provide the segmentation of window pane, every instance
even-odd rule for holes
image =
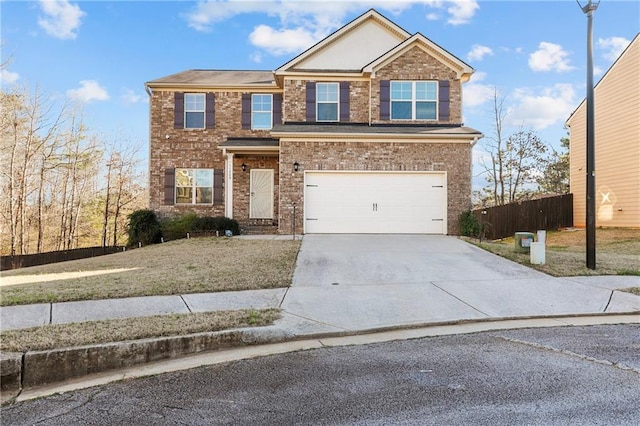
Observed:
[[[185,112],[185,128],[204,128],[204,112]]]
[[[271,95],[252,95],[252,111],[257,112],[271,112],[271,101],[272,99]]]
[[[270,129],[272,126],[272,120],[270,112],[266,113],[262,112],[254,112],[252,120],[252,129]]]
[[[391,82],[391,100],[412,100],[412,82]]]
[[[205,98],[205,94],[185,94],[185,110],[198,111],[204,111]]]
[[[213,174],[211,169],[197,169],[195,172],[196,179],[195,186],[202,186],[213,187]]]
[[[323,104],[318,104],[317,108],[318,110],[318,114],[317,121],[338,121],[338,105],[335,103],[325,103]]]
[[[436,82],[416,82],[416,100],[436,100],[437,84]]]
[[[416,102],[416,119],[436,119],[436,102]]]
[[[195,202],[198,204],[211,204],[213,201],[213,192],[212,188],[208,187],[204,187],[200,188],[196,188],[196,198]]]
[[[175,174],[175,182],[176,186],[191,186],[192,184],[193,171],[189,169],[176,169]]]
[[[412,111],[411,102],[399,102],[395,101],[391,103],[391,119],[412,119]]]
[[[192,202],[192,188],[190,187],[176,187],[176,203],[179,204],[191,204]]]
[[[318,83],[316,87],[317,87],[317,102],[338,102],[338,83]]]

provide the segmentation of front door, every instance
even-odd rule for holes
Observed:
[[[273,198],[274,176],[274,169],[252,169],[250,172],[250,218],[255,219],[273,219]]]

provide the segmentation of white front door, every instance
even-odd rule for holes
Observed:
[[[446,234],[447,199],[446,182],[446,172],[352,172],[348,171],[322,172],[307,171],[305,175],[304,209],[305,207],[305,233],[409,233]]]
[[[250,173],[250,218],[255,219],[273,219],[273,205],[274,169],[251,169]]]

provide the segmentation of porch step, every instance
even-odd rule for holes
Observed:
[[[278,225],[241,225],[241,235],[278,235]]]

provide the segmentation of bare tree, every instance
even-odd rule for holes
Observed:
[[[491,205],[500,205],[528,198],[536,191],[533,185],[541,172],[542,165],[545,161],[547,149],[546,144],[540,140],[533,130],[526,130],[522,129],[505,138],[504,128],[507,115],[505,108],[505,99],[495,88],[491,112],[493,117],[493,134],[488,137],[483,145],[487,155],[481,162],[488,185],[483,190],[485,195],[483,201]]]

